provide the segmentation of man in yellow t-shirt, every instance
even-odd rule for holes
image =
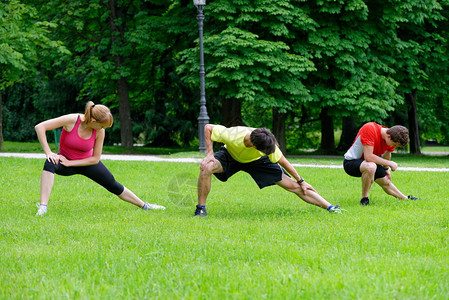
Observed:
[[[277,184],[286,190],[294,193],[306,202],[328,210],[335,213],[341,213],[341,207],[332,205],[317,193],[315,189],[302,178],[284,156],[278,146],[275,136],[266,128],[253,128],[240,126],[228,128],[220,125],[206,124],[205,129],[205,138],[207,155],[203,160],[200,167],[200,173],[198,181],[198,202],[194,216],[207,216],[206,202],[211,186],[211,175],[213,174],[221,181],[225,182],[234,174],[240,171],[244,171],[251,175],[260,188]],[[213,141],[224,143],[221,149],[214,154]],[[289,177],[287,173],[293,177]]]

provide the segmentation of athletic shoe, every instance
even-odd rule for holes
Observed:
[[[365,197],[367,198],[362,198],[360,201],[360,205],[364,206],[368,206],[369,204],[369,198]]]
[[[36,216],[42,216],[46,214],[47,212],[47,207],[45,206],[41,206],[40,204],[36,203],[36,204],[38,208],[38,212],[37,210]]]
[[[341,209],[339,205],[336,205],[330,209],[328,209],[329,212],[339,214],[343,214],[341,213],[346,210],[342,209]]]
[[[408,197],[408,200],[420,200],[420,198],[412,196],[413,195],[408,195],[407,199]]]
[[[142,209],[147,210],[164,210],[167,209],[163,206],[154,204],[146,203],[145,203],[143,207],[142,208]]]
[[[194,215],[194,217],[198,216],[203,217],[207,216],[207,211],[205,207],[201,207],[200,205],[196,205],[196,209]]]

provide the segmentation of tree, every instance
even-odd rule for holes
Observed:
[[[223,120],[241,120],[240,107],[246,109],[250,106],[257,106],[260,110],[269,109],[283,114],[291,110],[309,96],[308,91],[302,82],[308,72],[315,70],[313,63],[309,60],[296,52],[292,48],[286,41],[294,39],[294,34],[288,29],[304,17],[304,13],[297,1],[279,1],[275,3],[268,1],[254,1],[250,2],[231,0],[214,1],[205,7],[206,15],[205,36],[204,41],[206,68],[206,82],[209,95],[223,102],[223,107],[233,107],[234,109],[224,110]],[[192,76],[196,66],[197,48],[192,48],[182,52],[182,58],[185,63],[178,70],[187,75],[183,78],[188,82],[194,83]],[[285,124],[279,124],[277,120],[273,120],[278,128],[285,127]],[[274,113],[275,118],[280,115]]]
[[[119,116],[110,131],[111,140],[129,146],[136,142],[159,146],[188,145],[194,138],[196,131],[192,122],[196,119],[194,113],[196,106],[191,88],[184,85],[175,71],[177,63],[176,56],[180,49],[184,49],[198,34],[190,29],[195,27],[195,20],[185,12],[194,12],[193,4],[186,0],[140,1],[135,0],[117,1],[92,0],[87,3],[79,0],[67,1],[52,0],[48,1],[33,2],[40,10],[42,18],[51,20],[62,25],[53,32],[55,37],[63,38],[67,47],[73,54],[70,60],[58,59],[58,67],[50,77],[63,78],[76,78],[80,84],[77,100],[100,102],[110,106],[114,114],[118,111]]]
[[[128,71],[126,67],[127,51],[130,51],[125,38],[125,32],[127,8],[129,4],[121,5],[115,0],[109,0],[106,5],[109,11],[109,21],[111,29],[111,45],[115,66],[115,72],[117,79],[117,86],[119,103],[120,129],[122,146],[129,148],[132,148],[133,144],[130,104],[128,82]]]
[[[45,54],[56,54],[65,55],[69,54],[66,48],[62,46],[61,42],[52,40],[48,37],[51,28],[55,28],[56,24],[49,22],[41,22],[37,21],[37,13],[35,9],[20,2],[21,1],[14,1],[0,2],[0,149],[3,149],[3,125],[2,110],[3,104],[2,93],[5,88],[24,79],[25,76],[37,71],[37,62],[40,60],[48,61],[52,56],[45,56]]]
[[[405,1],[387,1],[382,3],[379,17],[383,22],[385,31],[390,35],[383,41],[379,41],[388,56],[388,61],[395,71],[391,75],[399,84],[397,93],[406,99],[410,137],[410,152],[420,154],[420,136],[419,132],[417,102],[419,94],[428,94],[436,96],[439,90],[430,89],[430,85],[436,86],[428,80],[433,79],[439,82],[445,77],[435,78],[432,73],[441,74],[440,67],[446,69],[448,60],[447,49],[443,51],[442,43],[447,35],[447,18],[443,15],[448,8],[449,3],[445,1],[426,1],[409,0]]]
[[[287,144],[291,149],[316,146],[321,137],[321,151],[328,153],[334,152],[334,128],[343,126],[343,134],[338,150],[345,151],[356,127],[367,121],[386,122],[412,120],[415,115],[420,133],[412,134],[415,140],[423,137],[446,141],[449,128],[447,87],[448,50],[447,0],[430,1],[406,0],[323,0],[317,1],[297,0],[267,1],[216,0],[205,6],[205,50],[207,101],[210,120],[228,125],[270,126],[284,148]],[[2,102],[17,111],[24,108],[12,105],[11,101],[20,101],[20,90],[31,94],[36,113],[46,108],[52,116],[62,111],[85,106],[77,101],[93,100],[109,106],[118,117],[105,142],[120,142],[129,146],[136,141],[154,146],[190,145],[195,142],[199,97],[198,56],[196,10],[190,0],[92,0],[87,2],[79,0],[21,0],[39,12],[32,19],[46,30],[48,42],[61,40],[73,55],[55,56],[46,43],[36,42],[39,51],[27,57],[28,71],[18,69],[19,78],[33,70],[35,75],[21,86],[15,86],[2,95]],[[412,109],[409,119],[407,115],[412,100],[416,102],[416,114]],[[2,34],[0,40],[15,43],[14,39]],[[0,51],[0,58],[9,57],[8,51]],[[7,109],[2,120],[8,122],[10,114]],[[7,82],[15,82],[10,73]],[[43,59],[28,59],[41,55]]]
[[[334,145],[333,141],[334,125],[332,118],[340,118],[351,117],[361,121],[378,120],[387,117],[402,100],[396,93],[397,84],[391,77],[392,70],[387,63],[379,59],[374,42],[383,33],[376,27],[377,21],[371,14],[371,9],[368,5],[370,1],[319,1],[318,4],[308,1],[306,5],[314,22],[314,30],[303,32],[295,45],[299,52],[304,54],[315,63],[317,71],[310,74],[305,84],[309,88],[312,99],[308,105],[320,107],[321,114],[322,130],[321,148],[323,152],[330,153],[334,152]]]

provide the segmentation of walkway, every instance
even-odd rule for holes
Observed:
[[[167,158],[151,155],[113,155],[103,154],[101,158],[103,160],[128,161],[138,161],[161,162],[170,162],[193,163],[200,163],[202,159],[196,158]],[[32,159],[45,159],[45,155],[40,153],[0,153],[0,157],[18,157]],[[398,170],[405,171],[418,171],[441,172],[449,172],[449,168],[431,168],[409,167],[398,167]],[[302,167],[325,168],[340,169],[343,165],[331,165],[309,164],[303,164],[293,163],[292,165],[295,167]]]

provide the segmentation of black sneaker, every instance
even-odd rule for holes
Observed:
[[[413,195],[409,195],[407,196],[408,200],[420,200],[420,198],[412,196]]]
[[[200,205],[196,205],[196,209],[194,215],[194,217],[198,216],[203,217],[207,216],[207,211],[205,207],[201,207]]]
[[[368,206],[369,204],[369,198],[367,197],[363,198],[362,198],[360,202],[360,205],[364,206]]]

